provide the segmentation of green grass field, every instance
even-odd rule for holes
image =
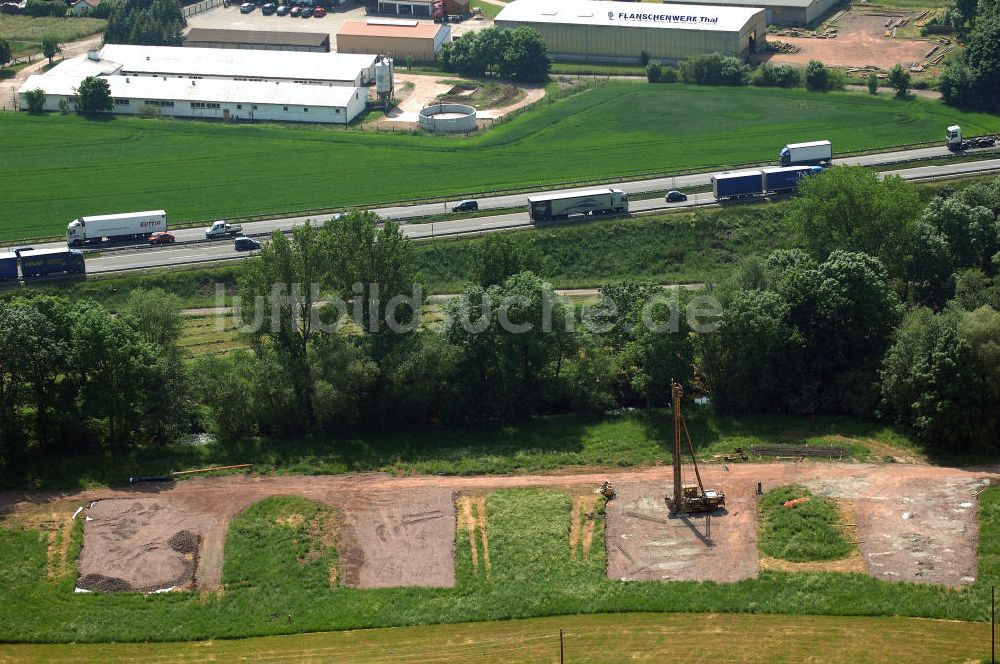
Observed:
[[[0,14],[0,37],[9,40],[15,56],[40,52],[43,37],[51,35],[61,43],[72,41],[82,37],[104,31],[107,21],[102,19],[86,18],[33,17],[17,15]]]
[[[68,221],[80,215],[139,209],[166,208],[175,222],[367,204],[419,197],[446,196],[749,162],[773,161],[782,144],[821,136],[832,140],[838,152],[939,140],[943,126],[959,122],[971,134],[1000,130],[1000,116],[964,113],[924,99],[906,101],[848,93],[813,94],[806,91],[611,83],[553,102],[472,138],[463,138],[365,133],[324,127],[232,126],[195,122],[115,117],[94,121],[73,116],[0,114],[5,159],[0,167],[0,196],[6,209],[0,225],[0,240],[61,235]]]
[[[559,490],[503,489],[485,496],[488,569],[483,558],[474,564],[467,530],[457,528],[455,544],[456,584],[454,588],[401,588],[358,590],[330,582],[329,565],[337,560],[319,534],[332,532],[326,527],[313,528],[318,519],[332,519],[328,509],[299,498],[279,498],[260,502],[235,519],[227,537],[223,593],[115,594],[73,594],[75,572],[71,565],[53,569],[46,552],[48,540],[37,531],[12,524],[0,532],[0,643],[33,642],[187,641],[423,624],[501,620],[556,615],[641,612],[803,614],[922,617],[982,621],[989,617],[990,585],[996,583],[1000,489],[993,488],[980,495],[980,568],[976,583],[959,589],[876,580],[864,574],[761,572],[759,578],[728,584],[685,582],[626,582],[606,579],[602,519],[597,516],[589,555],[570,547],[573,496]],[[977,640],[960,646],[981,654],[983,644]],[[73,504],[62,503],[63,518],[67,518]],[[774,635],[780,649],[787,629]]]
[[[759,547],[762,554],[775,558],[795,562],[834,560],[848,556],[853,546],[847,542],[839,526],[840,514],[836,502],[829,498],[814,496],[802,486],[784,486],[771,490],[758,502],[758,511],[761,521]],[[806,502],[783,508],[785,502],[807,497]]]
[[[236,640],[140,644],[4,645],[2,657],[6,664],[102,664],[140,660],[153,664],[206,662],[350,662],[354,664],[380,664],[384,662],[434,662],[438,664],[508,664],[512,662],[559,663],[559,629],[563,629],[566,663],[616,664],[624,660],[651,663],[675,661],[681,652],[687,662],[766,662],[776,664],[819,662],[831,664],[895,664],[899,662],[989,662],[989,624],[892,617],[884,618],[731,614],[673,614],[631,613],[564,616],[505,621],[319,633]]]

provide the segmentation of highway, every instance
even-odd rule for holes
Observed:
[[[235,251],[231,240],[186,244],[182,243],[205,239],[202,227],[171,231],[177,236],[178,245],[159,247],[142,246],[105,251],[87,261],[87,272],[92,274],[201,263],[242,257],[247,255]],[[403,233],[414,239],[461,235],[532,226],[526,211],[522,212],[464,218],[438,222],[406,224],[406,220],[446,212],[445,203],[435,203],[373,209],[380,217],[401,220]],[[981,161],[922,166],[883,172],[884,176],[894,174],[909,180],[921,180],[980,173],[1000,172],[1000,159],[986,159]],[[689,189],[709,185],[712,172],[626,182],[609,185],[631,194],[661,193],[669,189]],[[881,165],[948,156],[952,154],[944,146],[835,159],[836,165]],[[630,201],[630,213],[640,214],[671,209],[705,206],[716,202],[711,193],[690,194],[688,202],[668,204],[661,197]],[[323,221],[325,217],[290,217],[243,224],[246,235],[268,234],[274,230],[287,231],[311,218]],[[477,199],[481,210],[526,208],[530,192]],[[594,188],[597,184],[587,187],[571,188],[558,191],[577,191]],[[62,243],[52,243],[35,248],[66,246]],[[575,223],[572,219],[560,223]]]

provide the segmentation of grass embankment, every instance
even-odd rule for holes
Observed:
[[[161,475],[175,470],[252,462],[259,473],[312,475],[364,471],[386,471],[398,474],[422,473],[464,475],[550,471],[571,466],[631,467],[671,462],[672,432],[669,412],[641,411],[592,418],[572,415],[543,417],[516,424],[449,429],[428,428],[333,437],[311,436],[293,440],[263,439],[234,442],[133,448],[106,452],[68,451],[38,459],[26,458],[16,472],[0,478],[2,488],[71,489],[120,485],[130,476]],[[921,456],[910,439],[890,427],[843,418],[780,416],[721,416],[708,407],[692,407],[687,417],[700,459],[755,445],[798,444],[846,447],[845,457],[880,460],[893,449],[896,455]]]
[[[562,629],[566,661],[615,664],[625,659],[637,662],[673,662],[681,651],[689,662],[727,661],[796,664],[807,661],[821,661],[827,664],[895,664],[899,662],[989,662],[980,658],[989,646],[989,624],[890,617],[886,618],[728,614],[671,614],[634,613],[562,616],[520,620],[335,632],[205,642],[130,644],[4,645],[8,664],[103,664],[118,660],[157,663],[220,661],[231,662],[348,661],[354,664],[380,664],[391,658],[395,661],[432,661],[438,664],[507,664],[511,662],[559,662],[559,633]]]
[[[479,9],[482,15],[487,18],[492,19],[494,18],[502,11],[503,7],[493,3],[480,0],[472,0],[471,5],[473,9]]]
[[[623,582],[605,578],[602,520],[596,519],[589,558],[570,546],[573,498],[567,493],[551,490],[514,489],[497,491],[486,497],[486,536],[490,565],[487,571],[473,565],[467,531],[456,529],[456,584],[454,588],[404,588],[360,590],[330,584],[321,564],[299,564],[302,543],[286,536],[269,543],[239,532],[245,527],[260,527],[273,536],[280,519],[292,517],[284,500],[264,502],[227,538],[227,556],[253,563],[239,566],[252,574],[249,584],[228,565],[224,592],[208,594],[172,593],[148,596],[132,594],[73,594],[71,575],[52,580],[46,576],[46,543],[36,531],[13,529],[0,532],[0,641],[145,641],[209,639],[431,623],[453,623],[555,615],[636,611],[813,614],[869,616],[892,615],[985,621],[989,615],[990,585],[999,580],[995,554],[1000,517],[1000,489],[989,489],[980,496],[982,538],[979,580],[973,585],[959,589],[876,580],[862,574],[760,572],[760,577],[731,584],[684,582]],[[982,644],[964,642],[932,646],[981,652]],[[792,630],[781,630],[770,645],[780,649]],[[925,643],[911,635],[900,652]],[[988,626],[984,625],[967,633],[987,634]],[[306,509],[309,503],[299,502],[294,510]],[[324,549],[314,543],[305,546],[309,550]],[[265,553],[247,552],[248,547],[262,549]],[[802,618],[789,617],[791,625]]]
[[[813,495],[802,486],[785,486],[768,491],[758,504],[758,512],[761,523],[759,546],[762,555],[793,562],[823,561],[840,559],[848,555],[854,547],[845,539],[840,527],[840,513],[836,502],[831,499]],[[785,502],[803,498],[807,501],[784,507]]]
[[[486,192],[774,160],[782,144],[824,136],[841,152],[940,140],[941,127],[959,122],[969,134],[1000,131],[1000,116],[962,112],[924,98],[907,101],[847,93],[814,94],[803,90],[788,90],[610,83],[555,101],[470,138],[416,136],[339,130],[328,127],[237,126],[173,120],[114,117],[93,121],[73,116],[0,114],[5,157],[0,167],[0,198],[5,205],[0,240],[61,235],[68,220],[79,216],[134,209],[166,209],[175,222],[357,205],[425,197],[463,196]],[[318,173],[310,187],[280,186],[282,173]],[[50,178],[52,153],[66,172],[87,172],[88,178]]]
[[[89,35],[103,32],[107,24],[107,20],[91,18],[34,17],[18,15],[0,14],[0,37],[9,41],[15,57],[40,52],[42,39],[47,36],[51,36],[61,43],[72,41]]]

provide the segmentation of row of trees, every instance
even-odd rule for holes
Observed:
[[[192,404],[187,398],[187,380],[176,355],[178,298],[161,292],[136,292],[117,315],[92,302],[71,303],[64,299],[45,296],[15,298],[0,302],[0,460],[16,461],[31,441],[41,449],[56,450],[103,444],[118,447],[140,441],[165,442],[191,427]]]
[[[127,0],[112,10],[108,16],[108,22],[104,35],[104,43],[112,44],[168,45],[181,46],[184,21],[178,0]]]
[[[1000,3],[995,0],[957,0],[955,9],[971,27],[962,53],[948,60],[939,77],[939,88],[946,103],[961,107],[975,108],[991,111],[1000,110],[1000,25]]]
[[[463,34],[442,49],[441,58],[444,68],[462,75],[476,77],[489,76],[523,82],[543,82],[547,80],[551,64],[545,44],[538,32],[528,27],[520,27],[513,30],[490,28]]]
[[[819,61],[811,61],[805,70],[801,71],[789,65],[774,65],[765,62],[753,69],[739,58],[714,53],[688,57],[674,66],[652,61],[645,65],[647,80],[652,83],[671,83],[678,82],[700,85],[715,85],[773,87],[791,88],[804,86],[813,91],[825,91],[844,88],[845,80],[841,72],[828,68]]]

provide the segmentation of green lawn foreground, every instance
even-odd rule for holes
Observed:
[[[8,645],[0,646],[6,664],[100,664],[141,660],[150,664],[218,662],[350,662],[354,664],[381,664],[387,660],[413,662],[433,660],[436,664],[508,664],[512,662],[559,663],[559,630],[564,632],[565,661],[598,664],[618,664],[623,660],[653,663],[671,661],[682,651],[690,662],[763,662],[782,664],[821,661],[830,664],[895,664],[899,662],[989,662],[989,624],[890,617],[781,616],[740,614],[676,614],[632,613],[561,616],[531,619],[306,634],[245,639],[196,642],[135,644]]]
[[[760,572],[760,578],[731,584],[683,582],[621,582],[605,578],[604,548],[595,544],[589,559],[571,556],[568,544],[572,498],[567,492],[542,489],[497,490],[486,498],[487,530],[492,566],[488,573],[477,573],[472,564],[467,531],[456,532],[456,587],[448,589],[408,588],[360,590],[330,585],[321,562],[302,562],[302,552],[318,548],[299,539],[273,536],[274,528],[287,528],[289,511],[309,509],[310,502],[300,498],[266,500],[234,519],[226,545],[225,589],[222,593],[114,594],[73,594],[73,573],[47,577],[45,541],[32,530],[0,530],[0,642],[183,641],[438,623],[459,623],[557,615],[628,612],[745,613],[865,616],[904,616],[983,621],[989,617],[990,586],[998,580],[997,552],[1000,547],[1000,489],[989,489],[980,496],[981,545],[979,577],[974,585],[957,589],[880,581],[861,574]],[[982,642],[953,643],[939,645],[965,649],[982,654]],[[775,633],[772,647],[780,647],[787,630]],[[604,522],[598,520],[594,540],[600,542]]]
[[[788,142],[826,138],[841,152],[940,140],[944,126],[960,123],[968,134],[1000,131],[1000,116],[964,113],[930,99],[901,100],[850,93],[816,94],[801,90],[683,86],[615,82],[563,98],[471,138],[440,137],[351,131],[326,127],[238,126],[177,120],[113,117],[89,121],[76,116],[0,114],[5,158],[0,166],[0,197],[6,209],[0,225],[0,241],[63,234],[67,222],[81,215],[164,208],[175,223],[224,217],[369,204],[426,197],[469,195],[475,193],[754,162],[774,162],[781,147]],[[87,178],[66,177],[61,174],[86,172]],[[59,154],[58,169],[53,171],[53,154]]]

